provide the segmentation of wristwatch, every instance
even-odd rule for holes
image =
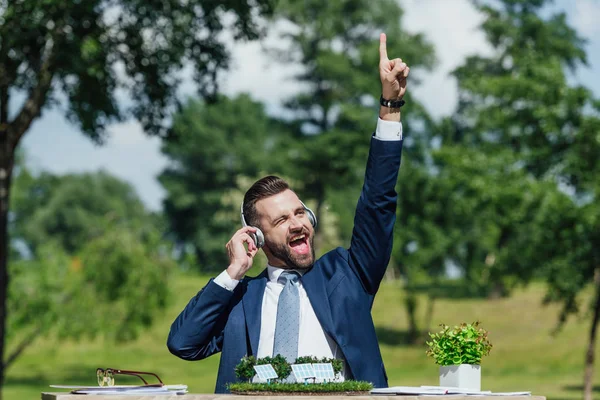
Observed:
[[[380,105],[385,107],[392,108],[398,108],[402,107],[405,103],[405,101],[401,99],[397,100],[390,100],[383,98],[383,94],[380,97]]]

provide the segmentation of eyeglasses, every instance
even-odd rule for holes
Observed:
[[[105,369],[99,368],[96,370],[97,376],[98,385],[102,387],[105,386],[114,386],[114,375],[126,375],[137,376],[143,381],[145,385],[149,385],[148,382],[140,375],[151,375],[155,377],[161,383],[157,384],[152,384],[152,386],[162,386],[164,385],[162,381],[159,376],[153,373],[149,372],[134,371],[115,369],[109,368]]]

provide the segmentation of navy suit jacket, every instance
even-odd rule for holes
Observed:
[[[343,353],[352,379],[372,382],[375,387],[387,387],[387,377],[381,355],[371,314],[373,301],[388,264],[391,252],[397,200],[395,189],[401,157],[402,141],[381,141],[372,137],[363,188],[356,210],[350,249],[338,248],[323,255],[301,279],[315,313],[325,332],[334,339]],[[223,288],[211,280],[189,303],[172,324],[167,343],[169,350],[175,355],[186,360],[200,360],[221,351],[221,357],[215,393],[228,393],[226,384],[239,381],[235,375],[234,369],[244,355],[257,355],[261,323],[262,301],[268,277],[265,269],[258,277],[244,278],[232,292]]]

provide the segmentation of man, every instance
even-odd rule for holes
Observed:
[[[402,130],[400,115],[409,69],[401,59],[388,60],[385,34],[381,34],[379,71],[382,87],[381,104],[377,129],[372,140],[363,189],[356,210],[350,249],[337,248],[315,261],[313,242],[316,219],[284,181],[272,175],[259,180],[246,193],[242,207],[242,219],[245,226],[236,232],[226,246],[230,264],[217,278],[213,279],[195,296],[172,324],[167,345],[172,353],[185,360],[199,360],[222,351],[215,393],[227,393],[226,384],[238,381],[233,370],[243,356],[254,355],[258,358],[283,354],[292,364],[297,356],[335,357],[345,360],[345,378],[372,382],[375,387],[387,387],[387,379],[371,315],[372,304],[390,258],[397,197],[395,190],[402,149]],[[244,277],[261,245],[267,257],[269,266],[256,278]]]

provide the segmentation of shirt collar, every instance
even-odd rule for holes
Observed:
[[[278,267],[274,267],[270,265],[267,265],[268,278],[270,282],[275,283],[277,283],[280,276],[282,272],[286,270],[291,271],[297,272],[300,276],[304,276],[302,275],[307,271],[294,269],[291,270]]]

